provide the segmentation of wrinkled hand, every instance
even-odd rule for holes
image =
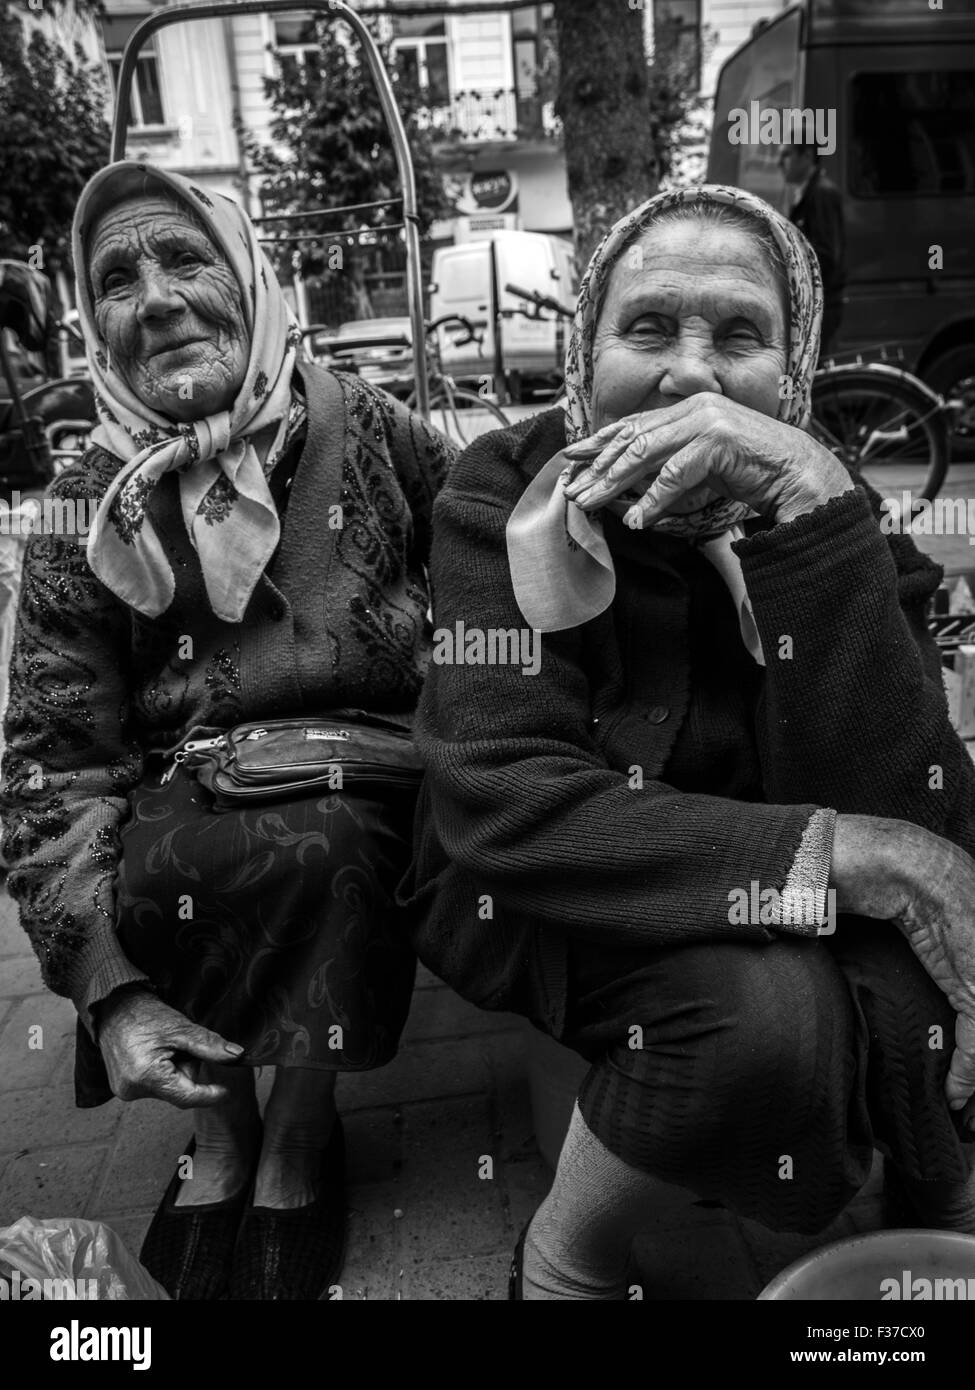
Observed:
[[[566,495],[586,510],[601,507],[635,490],[641,495],[626,512],[625,522],[637,530],[675,509],[686,511],[699,507],[714,493],[746,504],[777,522],[789,521],[855,486],[851,476],[833,455],[806,432],[715,393],[701,392],[670,406],[627,416],[565,450],[568,457],[589,463],[565,489]]]
[[[126,990],[110,996],[98,1011],[98,1044],[104,1060],[111,1088],[117,1097],[126,1101],[149,1097],[164,1100],[182,1109],[219,1104],[228,1097],[227,1087],[195,1082],[201,1060],[231,1065],[244,1049],[195,1024],[147,990]]]
[[[905,936],[915,954],[956,1011],[955,1044],[945,1088],[951,1109],[961,1109],[975,1093],[975,860],[958,847],[936,835],[906,822],[871,817],[842,815],[837,818],[830,885],[837,888],[837,909],[892,921]],[[975,1119],[975,1104],[968,1106],[965,1117],[970,1127]]]

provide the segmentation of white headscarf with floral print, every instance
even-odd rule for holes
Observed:
[[[214,615],[228,622],[241,622],[250,597],[280,538],[280,523],[267,478],[304,418],[304,406],[291,387],[301,334],[245,212],[229,198],[206,192],[178,174],[134,161],[118,161],[97,173],[84,188],[74,218],[73,243],[79,313],[100,420],[91,440],[124,461],[101,502],[87,540],[87,557],[93,571],[118,597],[146,616],[157,617],[169,607],[175,592],[174,574],[147,513],[150,498],[164,473],[178,470],[181,507],[186,529],[197,552]],[[228,260],[240,284],[249,345],[245,377],[231,408],[188,423],[177,423],[151,409],[130,389],[121,363],[110,361],[98,332],[87,268],[88,245],[96,220],[109,208],[133,197],[172,196],[199,221]],[[270,445],[256,449],[251,437],[277,424]]]
[[[788,286],[788,346],[784,373],[789,386],[780,393],[778,419],[803,429],[809,421],[812,383],[818,357],[823,300],[821,277],[815,252],[796,227],[763,200],[740,189],[718,185],[705,185],[656,195],[615,224],[594,253],[581,284],[565,365],[567,443],[575,443],[592,435],[593,342],[610,275],[628,247],[665,214],[684,207],[699,210],[712,206],[730,206],[742,210],[770,233],[781,255]],[[515,506],[507,526],[507,544],[513,587],[522,613],[533,628],[552,632],[579,625],[607,609],[615,593],[615,574],[598,513],[587,513],[564,497],[563,487],[586,463],[571,462],[560,452],[542,468]],[[684,536],[698,544],[725,579],[739,608],[745,640],[757,661],[762,659],[736,556],[730,550],[731,540],[742,537],[740,522],[752,512],[744,503],[718,498],[692,513],[663,517],[650,528]]]

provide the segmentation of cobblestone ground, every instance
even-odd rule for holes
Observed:
[[[349,1154],[350,1241],[342,1283],[344,1298],[469,1301],[505,1299],[507,1267],[516,1236],[545,1193],[551,1176],[535,1144],[528,1088],[526,1033],[514,1016],[483,1013],[465,1003],[426,971],[421,973],[404,1044],[397,1060],[385,1069],[339,1083]],[[103,1219],[137,1254],[149,1219],[191,1134],[188,1114],[150,1100],[77,1111],[71,1085],[74,1015],[71,1005],[45,991],[10,899],[0,893],[0,1229],[22,1216]],[[700,1207],[689,1194],[661,1187],[660,1199],[637,1240],[636,1249],[648,1300],[751,1300],[776,1273],[811,1248],[880,1224],[877,1169],[864,1191],[831,1229],[816,1237],[778,1236],[719,1209]],[[479,1177],[485,1155],[493,1160],[493,1178]]]

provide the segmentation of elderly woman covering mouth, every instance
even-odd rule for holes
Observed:
[[[75,1080],[80,1106],[152,1096],[195,1111],[192,1171],[182,1162],[150,1229],[141,1258],[175,1298],[317,1298],[339,1272],[345,1219],[342,1132],[332,1099],[337,1072],[374,1069],[394,1057],[411,996],[415,962],[392,897],[409,858],[411,794],[328,794],[216,814],[200,784],[183,769],[164,781],[161,753],[247,720],[318,714],[346,706],[409,716],[419,693],[429,645],[426,576],[432,502],[451,456],[445,442],[388,396],[299,360],[300,333],[246,217],[234,203],[162,171],[123,161],[94,176],[76,209],[74,244],[80,311],[101,413],[93,451],[54,483],[53,494],[98,502],[86,549],[73,537],[35,533],[27,550],[6,726],[4,841],[10,888],[52,989],[73,999],[79,1014]],[[277,1068],[262,1120],[255,1097],[254,1067]]]
[[[517,1010],[589,1061],[551,1191],[519,1244],[513,1297],[606,1300],[623,1296],[629,1244],[655,1178],[679,1184],[777,1230],[823,1229],[866,1180],[875,1144],[887,1154],[905,1219],[975,1233],[975,1197],[962,1113],[975,1081],[975,768],[949,724],[937,650],[926,632],[925,606],[941,575],[906,536],[883,536],[873,495],[805,431],[823,302],[815,257],[800,233],[763,202],[735,189],[708,187],[658,196],[618,223],[595,254],[583,283],[567,360],[568,407],[476,442],[459,461],[435,507],[435,628],[541,630],[541,669],[535,677],[504,664],[435,664],[422,696],[416,734],[429,768],[417,815],[416,866],[401,890],[422,913],[415,939],[421,959],[482,1007]]]

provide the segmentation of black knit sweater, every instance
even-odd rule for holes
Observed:
[[[520,665],[454,664],[430,667],[418,715],[417,739],[428,768],[416,822],[415,864],[401,891],[417,913],[415,940],[420,957],[467,997],[488,1008],[513,1008],[559,1032],[565,1015],[567,937],[618,946],[714,939],[771,940],[771,929],[729,923],[729,893],[735,888],[782,887],[810,818],[820,808],[910,820],[975,851],[975,767],[949,723],[937,649],[927,632],[924,609],[942,574],[906,537],[880,534],[876,496],[859,487],[786,524],[753,523],[736,547],[768,664],[763,671],[746,656],[731,598],[711,566],[689,543],[656,532],[632,533],[610,516],[605,529],[617,571],[617,595],[609,611],[581,627],[542,638],[541,671],[525,676]],[[458,461],[434,508],[434,628],[524,628],[509,578],[504,526],[525,485],[565,442],[563,414],[553,411],[475,442]]]

